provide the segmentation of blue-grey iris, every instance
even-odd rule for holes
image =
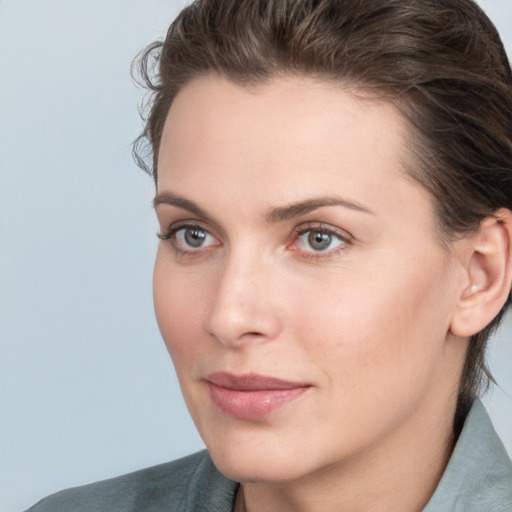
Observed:
[[[207,236],[207,232],[205,230],[196,228],[187,228],[184,234],[184,238],[186,242],[190,247],[194,247],[196,248],[201,247],[205,240]]]
[[[332,236],[328,233],[316,231],[312,231],[308,236],[308,242],[312,249],[316,251],[323,251],[327,249],[330,245],[332,241]]]

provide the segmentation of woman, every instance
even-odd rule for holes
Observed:
[[[512,73],[497,32],[481,10],[471,0],[390,0],[386,2],[337,0],[205,0],[186,7],[171,26],[164,43],[155,43],[141,56],[140,65],[153,94],[145,131],[135,148],[144,167],[143,143],[148,141],[157,192],[154,203],[161,230],[154,276],[154,301],[159,326],[174,363],[187,405],[208,450],[182,460],[48,497],[30,510],[345,511],[510,511],[512,507],[512,466],[477,396],[490,377],[484,359],[486,341],[508,305],[512,274]],[[154,57],[159,67],[155,75],[150,68]]]

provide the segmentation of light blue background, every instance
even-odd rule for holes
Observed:
[[[156,225],[150,205],[153,192],[152,183],[131,161],[130,143],[141,127],[136,108],[142,94],[129,81],[130,60],[142,47],[161,35],[185,1],[155,0],[0,0],[0,356],[0,512],[18,511],[55,490],[108,477],[179,457],[203,446],[186,411],[168,357],[154,319],[151,292],[152,263],[156,244]],[[492,367],[503,389],[497,389],[487,402],[497,428],[512,454],[512,330],[508,322],[492,354]],[[512,0],[480,1],[501,30],[511,55],[512,51]]]

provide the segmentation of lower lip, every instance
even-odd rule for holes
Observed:
[[[280,389],[274,389],[243,391],[230,389],[208,382],[211,397],[213,402],[221,412],[227,415],[238,419],[249,420],[256,420],[261,419],[270,414],[274,411],[295,400],[307,391],[310,387],[303,387]]]

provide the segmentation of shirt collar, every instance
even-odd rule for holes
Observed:
[[[425,508],[423,512],[480,512],[484,511],[503,512],[512,512],[512,464],[504,447],[493,427],[489,417],[481,401],[477,398],[471,397],[472,404],[465,420],[454,450],[444,473],[433,495]]]

